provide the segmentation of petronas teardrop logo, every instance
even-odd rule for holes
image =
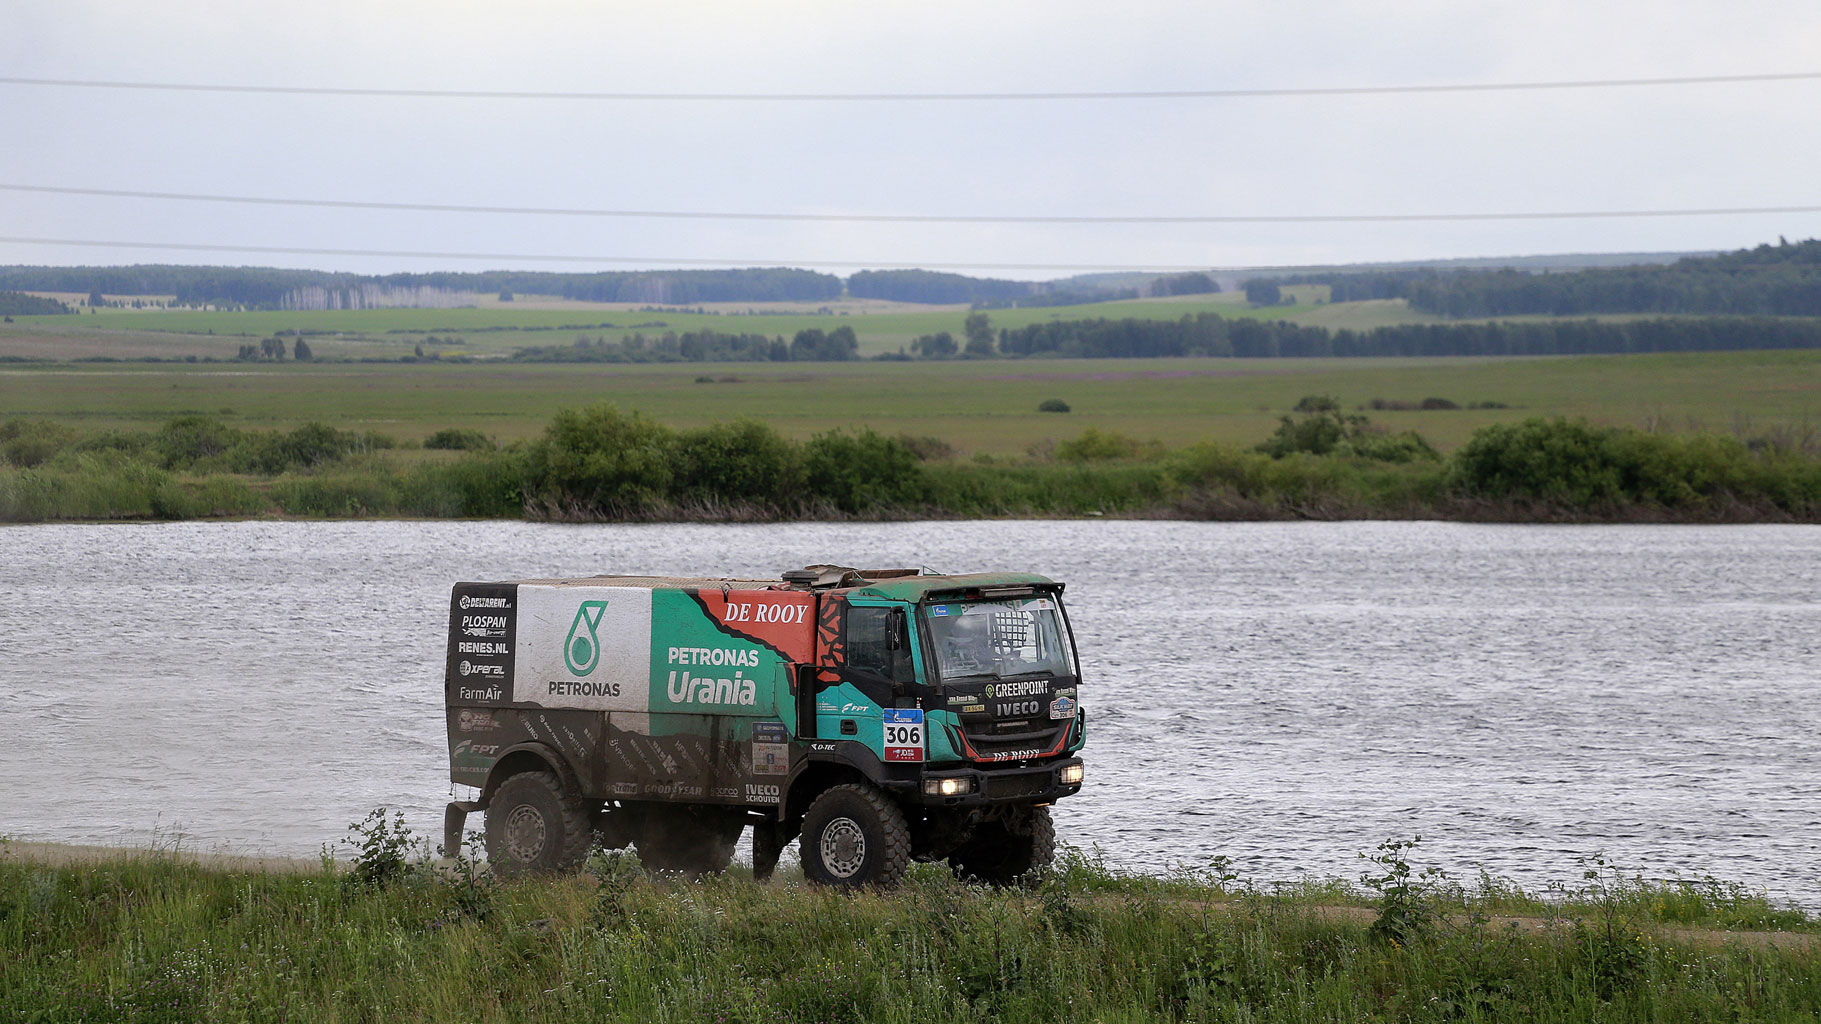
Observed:
[[[564,654],[567,667],[575,676],[585,676],[597,666],[600,655],[600,646],[597,631],[607,606],[607,601],[583,601],[579,607],[564,644]]]

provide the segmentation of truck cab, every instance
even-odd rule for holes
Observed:
[[[752,827],[755,874],[767,876],[787,843],[799,837],[804,874],[814,883],[892,885],[910,861],[946,859],[961,876],[1007,884],[1050,862],[1055,839],[1048,805],[1082,787],[1085,729],[1077,655],[1058,582],[1022,572],[951,575],[813,565],[770,581],[624,577],[456,585],[452,594],[450,659],[446,677],[452,780],[480,788],[479,800],[450,804],[445,845],[455,847],[467,812],[485,811],[488,857],[498,870],[559,870],[578,864],[594,844],[635,845],[648,867],[697,873],[725,869],[740,832]]]

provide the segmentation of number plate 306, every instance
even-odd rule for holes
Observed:
[[[884,760],[890,762],[922,762],[925,758],[925,729],[924,714],[921,709],[884,709],[882,717]]]

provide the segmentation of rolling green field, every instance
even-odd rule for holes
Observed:
[[[898,351],[920,335],[946,330],[960,338],[968,309],[962,306],[910,307],[899,304],[879,312],[817,313],[817,303],[796,304],[801,311],[774,311],[775,304],[722,303],[704,306],[705,312],[667,310],[656,312],[603,304],[552,309],[498,305],[455,309],[396,309],[285,312],[103,309],[74,316],[21,316],[0,327],[0,354],[44,358],[72,358],[97,355],[232,358],[241,344],[282,331],[316,332],[308,339],[319,358],[395,358],[408,354],[429,334],[461,336],[465,344],[444,354],[501,355],[521,347],[569,344],[577,334],[614,339],[637,330],[650,333],[702,330],[790,337],[800,330],[852,326],[859,338],[861,356]],[[1015,328],[1045,321],[1090,318],[1173,318],[1207,312],[1263,319],[1292,319],[1324,308],[1314,304],[1318,288],[1291,289],[1299,303],[1254,309],[1237,293],[986,311],[995,327]],[[1375,308],[1367,317],[1382,317],[1386,311]]]
[[[1581,416],[1615,426],[1736,433],[1821,428],[1821,352],[1756,352],[1505,359],[1198,359],[963,361],[896,363],[692,364],[100,364],[0,366],[0,420],[15,416],[51,419],[87,430],[152,427],[178,414],[205,413],[237,426],[267,429],[318,420],[343,429],[376,430],[409,442],[448,427],[476,428],[505,441],[536,435],[557,410],[606,400],[680,428],[753,416],[798,439],[838,426],[938,437],[967,454],[1022,455],[1031,445],[1071,438],[1092,427],[1176,446],[1203,440],[1256,444],[1304,394],[1333,394],[1348,409],[1381,399],[1411,403],[1438,396],[1460,404],[1499,402],[1508,408],[1367,412],[1374,422],[1396,430],[1416,430],[1445,452],[1459,445],[1478,427],[1536,416]],[[1068,414],[1039,413],[1036,406],[1050,397],[1069,403]]]

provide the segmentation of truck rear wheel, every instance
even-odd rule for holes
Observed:
[[[515,774],[499,785],[485,812],[486,849],[493,871],[503,876],[570,871],[582,864],[591,849],[593,834],[584,802],[567,791],[553,774],[544,770]]]
[[[910,833],[902,811],[877,790],[867,786],[850,784],[831,787],[815,798],[804,815],[799,851],[806,878],[813,883],[854,888],[865,886],[891,887],[900,881],[910,861]]]
[[[1034,807],[1009,819],[1001,818],[983,822],[976,826],[970,838],[950,855],[948,860],[956,876],[963,880],[975,880],[998,886],[1012,885],[1032,872],[1046,867],[1053,861],[1055,842],[1054,826],[1048,807]]]

